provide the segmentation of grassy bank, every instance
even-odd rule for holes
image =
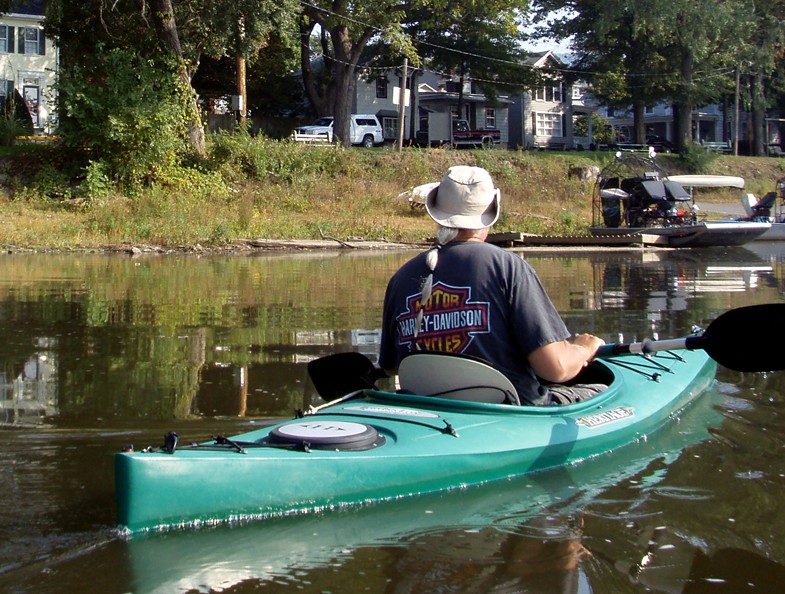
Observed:
[[[212,137],[208,159],[196,165],[167,171],[148,187],[119,193],[102,179],[83,179],[79,185],[63,171],[56,146],[13,146],[0,155],[0,173],[3,184],[0,199],[0,245],[10,249],[72,249],[141,244],[168,247],[185,246],[222,247],[241,239],[318,239],[323,237],[412,242],[431,236],[434,226],[422,209],[415,209],[395,198],[410,187],[439,179],[448,166],[461,163],[488,168],[502,192],[503,215],[494,230],[547,234],[585,234],[591,222],[592,185],[567,174],[572,166],[605,165],[613,156],[607,153],[426,150],[356,149],[313,147],[228,134]],[[785,160],[742,157],[717,157],[706,172],[746,177],[748,190],[759,196],[774,189],[774,182],[785,174]],[[659,155],[659,163],[674,173],[683,169],[677,156]],[[718,200],[738,201],[738,193],[714,196]]]

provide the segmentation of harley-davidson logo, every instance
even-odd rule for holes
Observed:
[[[470,287],[462,288],[454,287],[438,282],[433,287],[431,298],[424,307],[420,307],[421,294],[413,295],[408,298],[408,309],[397,318],[400,343],[408,345],[413,351],[414,334],[417,323],[417,314],[422,308],[423,318],[415,341],[421,349],[451,352],[463,352],[475,334],[490,332],[489,307],[487,302],[471,302]]]
[[[634,408],[630,407],[618,407],[603,412],[578,418],[576,423],[589,428],[593,428],[625,419],[634,416]]]

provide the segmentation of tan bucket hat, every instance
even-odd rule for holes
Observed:
[[[500,212],[500,190],[494,187],[490,174],[484,168],[460,165],[449,168],[437,187],[430,191],[426,197],[425,204],[426,210],[433,220],[444,227],[475,230],[492,226],[498,219]]]

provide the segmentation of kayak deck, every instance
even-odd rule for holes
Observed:
[[[131,531],[170,526],[300,513],[415,495],[487,482],[583,460],[648,436],[712,384],[717,366],[703,351],[669,351],[650,356],[614,357],[592,364],[593,373],[608,378],[609,388],[590,400],[566,406],[532,407],[467,401],[373,390],[367,390],[308,415],[213,443],[179,448],[172,452],[137,452],[116,454],[116,488],[120,524]]]

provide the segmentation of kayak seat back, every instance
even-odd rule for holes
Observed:
[[[505,375],[480,358],[452,353],[434,352],[417,352],[408,354],[400,362],[398,372],[401,392],[459,400],[501,404],[520,405],[520,399],[514,386]]]

